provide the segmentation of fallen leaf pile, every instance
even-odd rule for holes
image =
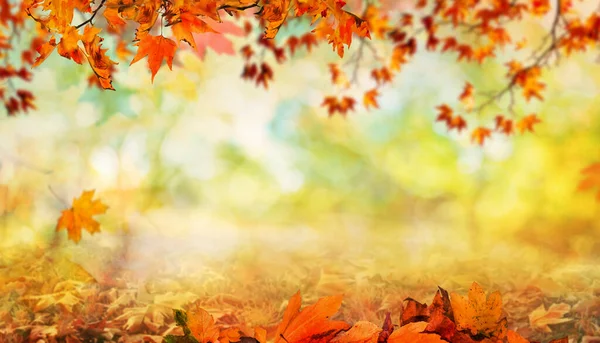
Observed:
[[[232,295],[184,292],[185,286],[164,279],[166,287],[174,288],[172,292],[155,292],[156,286],[132,283],[124,279],[115,280],[111,285],[98,283],[78,265],[64,258],[51,257],[41,249],[35,257],[35,264],[30,261],[19,263],[3,261],[0,265],[0,342],[123,342],[210,343],[307,343],[311,342],[354,343],[398,343],[409,342],[432,343],[440,342],[461,343],[532,343],[526,337],[553,337],[567,333],[576,336],[576,332],[556,329],[563,325],[575,325],[587,343],[591,343],[600,336],[598,313],[600,309],[600,298],[573,306],[564,301],[547,306],[539,301],[543,296],[530,289],[519,295],[507,294],[514,309],[516,298],[528,312],[525,324],[517,325],[509,322],[499,291],[487,295],[479,284],[473,283],[467,295],[447,291],[439,287],[430,305],[406,297],[393,312],[400,315],[392,317],[390,311],[385,311],[380,319],[364,318],[349,318],[348,313],[358,313],[371,305],[363,299],[358,306],[355,299],[337,295],[324,296],[303,307],[299,290],[281,308],[276,304],[265,305]],[[555,343],[578,342],[559,337],[545,340]],[[246,316],[225,308],[237,308],[247,312]],[[221,304],[222,312],[214,304]],[[381,281],[371,279],[374,285]]]
[[[210,314],[196,305],[192,311],[174,310],[175,323],[183,329],[183,335],[165,335],[165,342],[170,343],[188,342],[192,343],[227,342],[265,343],[268,339],[276,343],[306,343],[311,342],[360,343],[401,343],[405,342],[436,343],[450,342],[452,343],[487,342],[523,343],[530,342],[515,331],[508,329],[507,320],[503,312],[500,294],[496,291],[487,297],[478,283],[473,283],[467,298],[452,292],[450,296],[441,286],[429,306],[408,298],[403,308],[398,325],[394,325],[388,312],[381,328],[374,323],[366,321],[357,321],[354,325],[338,320],[331,320],[342,304],[342,295],[320,298],[316,303],[301,310],[301,297],[299,292],[292,296],[283,314],[283,318],[274,331],[255,327],[252,334],[248,328],[230,328],[220,331]],[[550,341],[552,343],[567,343],[567,337]],[[565,319],[554,321],[548,318],[544,323],[559,324]]]
[[[516,286],[509,281],[497,286],[490,279],[508,280],[507,273],[518,274],[492,268],[489,273],[461,274],[460,269],[447,268],[451,278],[429,278],[427,272],[410,272],[407,278],[385,273],[360,272],[363,264],[360,260],[350,264],[323,266],[322,257],[299,260],[282,256],[276,261],[285,265],[238,261],[209,263],[194,257],[194,268],[177,275],[156,273],[142,281],[123,269],[112,275],[110,284],[93,276],[59,250],[50,253],[45,246],[37,250],[21,249],[18,254],[4,249],[0,255],[0,342],[71,343],[97,342],[236,343],[326,343],[401,343],[405,342],[500,343],[552,342],[557,343],[597,343],[600,339],[600,289],[594,281],[599,273],[592,269],[585,273],[585,282],[563,277],[556,282],[535,276],[526,281],[527,287]],[[469,278],[482,281],[465,290]],[[486,293],[480,284],[500,290]],[[435,293],[435,280],[446,279]]]

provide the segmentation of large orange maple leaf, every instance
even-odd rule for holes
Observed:
[[[66,229],[68,233],[68,238],[76,243],[80,242],[82,229],[84,229],[91,234],[93,234],[100,231],[100,224],[92,218],[94,215],[103,214],[109,208],[99,200],[91,200],[94,196],[95,190],[91,190],[89,191],[84,191],[79,198],[74,199],[71,208],[63,211],[61,216],[58,220],[56,230]]]
[[[177,49],[176,43],[172,40],[161,35],[157,36],[153,36],[149,34],[145,34],[136,45],[138,46],[137,52],[130,64],[131,65],[136,62],[145,57],[148,56],[148,64],[152,74],[152,82],[164,58],[170,70],[171,69],[175,52]]]
[[[328,320],[337,312],[341,305],[343,297],[341,295],[324,297],[320,299],[314,304],[306,307],[300,312],[301,300],[301,296],[299,291],[291,297],[282,319],[276,330],[274,343],[323,343],[328,342],[340,331],[349,329],[350,325],[346,322]]]

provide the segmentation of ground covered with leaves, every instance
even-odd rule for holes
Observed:
[[[319,255],[276,254],[240,252],[226,261],[209,261],[207,257],[188,253],[190,259],[177,263],[177,269],[164,269],[164,257],[155,257],[157,270],[143,278],[125,267],[107,267],[103,276],[93,276],[59,249],[5,249],[0,256],[0,342],[161,342],[166,338],[167,342],[259,342],[272,341],[278,343],[317,342],[507,342],[511,343],[544,342],[568,337],[568,342],[600,342],[600,271],[596,264],[561,266],[535,270],[515,261],[492,264],[485,259],[460,261],[448,258],[448,263],[435,270],[417,269],[403,265],[402,260],[389,258],[387,263],[362,258],[353,260],[339,254],[325,252]]]

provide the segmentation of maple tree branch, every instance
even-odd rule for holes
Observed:
[[[361,60],[363,55],[364,47],[366,43],[366,39],[362,38],[361,37],[358,50],[356,54],[355,62],[350,81],[350,83],[354,84],[357,81],[358,77],[358,72],[360,65]]]
[[[232,15],[227,11],[230,9],[238,10],[240,11],[244,11],[244,10],[256,7],[259,7],[258,2],[257,0],[255,3],[249,5],[241,6],[234,6],[225,4],[218,7],[218,10],[225,10],[228,14]]]
[[[542,47],[548,39],[551,39],[551,43],[547,48],[543,50],[539,56],[535,57],[535,53],[531,56],[536,58],[531,64],[524,68],[519,73],[515,73],[508,84],[494,95],[489,97],[489,99],[473,109],[474,112],[481,113],[482,111],[493,103],[499,100],[508,93],[512,97],[514,97],[514,88],[519,74],[531,70],[532,68],[544,66],[547,64],[547,60],[551,53],[557,50],[558,43],[566,34],[559,36],[557,34],[558,25],[561,15],[561,0],[556,0],[556,7],[557,5],[555,16],[550,31],[542,42]],[[512,108],[514,105],[514,99],[511,99],[509,109],[512,113]]]
[[[84,21],[75,27],[77,29],[81,28],[82,27],[87,24],[93,24],[92,22],[95,17],[98,13],[99,11],[104,5],[106,1],[107,0],[102,0],[98,7],[94,10],[90,18]]]

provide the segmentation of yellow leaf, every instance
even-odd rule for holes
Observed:
[[[469,330],[472,335],[482,334],[489,337],[497,335],[502,332],[505,322],[501,321],[502,315],[502,301],[500,293],[497,291],[490,294],[487,298],[481,286],[474,282],[471,287],[468,294],[468,298],[465,298],[455,293],[450,294],[451,304],[458,330]]]

